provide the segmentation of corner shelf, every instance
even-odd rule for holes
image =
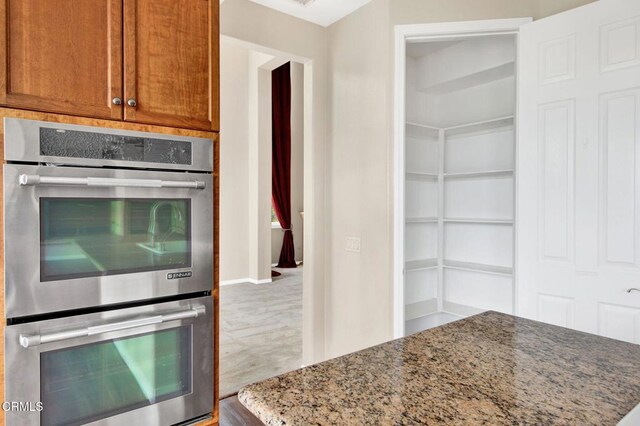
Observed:
[[[481,218],[444,218],[444,223],[458,223],[481,224],[485,224],[506,225],[513,225],[514,221],[511,219],[503,219]]]
[[[432,269],[436,269],[438,266],[438,260],[435,258],[431,258],[427,259],[423,259],[410,261],[405,261],[405,272],[410,271],[425,270]]]
[[[440,128],[433,126],[428,125],[415,122],[413,122],[407,121],[406,124],[407,126],[417,128],[428,129],[437,132],[441,129]]]
[[[466,271],[486,273],[490,274],[506,276],[513,276],[513,268],[500,266],[458,261],[444,259],[444,268],[460,270]]]
[[[407,172],[405,177],[409,180],[438,180],[438,174],[431,173],[417,172]]]
[[[414,224],[433,223],[437,223],[439,218],[435,217],[408,217],[406,218],[405,219],[405,223],[408,224]]]
[[[493,170],[472,172],[452,173],[445,173],[444,176],[445,179],[476,178],[477,177],[491,177],[508,176],[512,176],[515,170],[512,169],[503,169],[499,170]]]
[[[444,129],[446,136],[453,136],[492,130],[514,126],[514,116],[512,115],[481,121],[449,127]]]
[[[436,313],[438,308],[437,305],[437,298],[432,298],[416,302],[405,304],[405,320],[411,320],[419,318]]]
[[[515,75],[515,62],[511,61],[477,71],[452,79],[438,82],[418,90],[427,94],[438,95],[449,93],[492,82]]]
[[[408,136],[414,138],[431,138],[436,139],[439,137],[439,133],[440,129],[436,127],[424,124],[412,122],[405,122],[405,131]]]

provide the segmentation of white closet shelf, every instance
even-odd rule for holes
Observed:
[[[411,320],[429,315],[437,312],[437,298],[431,298],[429,299],[405,304],[405,320]]]
[[[482,218],[444,218],[444,223],[459,223],[482,224],[486,224],[507,225],[511,225],[515,222],[511,219],[504,219]]]
[[[474,133],[484,131],[488,131],[497,129],[501,129],[514,126],[514,116],[512,115],[482,121],[464,124],[443,129],[446,136],[463,135],[461,134]]]
[[[493,274],[498,275],[509,276],[513,276],[513,268],[501,266],[458,261],[454,260],[448,260],[444,259],[444,267],[446,268],[460,270]]]
[[[440,95],[470,88],[510,77],[515,75],[515,61],[510,61],[493,67],[480,70],[448,80],[436,82],[425,87],[418,90],[428,94]]]
[[[451,173],[445,173],[444,176],[446,178],[466,178],[487,177],[508,176],[513,175],[513,169],[502,169],[498,170],[492,170],[471,172]]]
[[[429,269],[433,269],[438,267],[438,262],[437,258],[430,258],[428,259],[424,259],[409,261],[405,261],[405,271],[412,271]]]
[[[425,124],[414,122],[409,122],[409,121],[405,124],[409,127],[410,127],[433,130],[433,131],[437,132],[441,129],[440,128],[433,126],[432,126]]]
[[[435,217],[408,217],[404,220],[406,224],[412,224],[431,223],[437,223],[439,218]]]
[[[456,315],[463,318],[481,313],[487,310],[479,308],[469,305],[454,303],[444,300],[443,303],[443,308],[442,312],[452,315]]]
[[[437,141],[439,134],[439,128],[423,124],[412,122],[406,122],[406,127],[405,131],[408,138],[427,139],[432,139],[433,141]]]
[[[406,178],[410,180],[437,180],[438,178],[438,174],[431,173],[417,172],[407,172],[406,174]]]

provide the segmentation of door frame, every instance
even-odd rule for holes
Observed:
[[[324,293],[324,267],[323,232],[325,221],[323,214],[324,205],[322,201],[323,187],[323,172],[324,156],[317,154],[321,151],[322,139],[317,137],[324,120],[318,118],[319,110],[318,86],[324,82],[320,60],[311,58],[232,36],[223,33],[220,38],[239,45],[258,54],[270,56],[275,61],[270,66],[275,68],[276,63],[295,62],[303,65],[303,172],[304,180],[303,201],[305,216],[303,223],[303,251],[304,255],[302,315],[302,365],[309,365],[325,360]],[[252,128],[249,132],[249,139],[258,137],[257,130]],[[257,66],[254,84],[258,84],[260,67]],[[269,245],[268,264],[271,264]],[[258,126],[257,120],[251,126]],[[269,225],[268,230],[270,235],[271,229]]]
[[[406,48],[407,42],[426,41],[434,41],[445,38],[464,38],[490,35],[517,34],[521,26],[533,21],[532,17],[520,18],[452,22],[425,24],[396,25],[394,29],[394,132],[393,136],[394,158],[393,186],[394,190],[393,241],[394,252],[393,257],[393,333],[395,338],[404,337],[404,263],[405,169],[404,155],[405,127]],[[515,311],[517,296],[516,253],[514,253],[514,291],[513,298]],[[517,187],[517,170],[514,174],[514,187]],[[442,280],[440,280],[438,297],[442,294]],[[514,251],[517,245],[514,223]],[[517,101],[516,99],[515,124],[517,128]],[[517,136],[516,136],[514,156],[517,156]],[[517,206],[517,194],[515,194],[513,206]],[[516,98],[517,94],[517,60],[516,62]],[[515,218],[518,212],[514,211]],[[444,155],[440,151],[439,156]]]

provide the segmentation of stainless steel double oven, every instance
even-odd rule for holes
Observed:
[[[6,412],[7,425],[147,424],[172,425],[207,415],[213,407],[213,308],[211,297],[213,278],[213,147],[212,140],[5,118],[4,214],[5,284],[5,401],[16,402],[19,409]]]

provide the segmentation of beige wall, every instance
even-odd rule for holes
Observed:
[[[249,65],[249,50],[229,41],[223,39],[220,44],[221,66],[220,80],[221,120],[222,125],[220,154],[221,158],[220,167],[221,173],[220,186],[220,280],[225,281],[249,277],[248,191],[248,141]]]
[[[328,256],[329,267],[326,283],[326,356],[333,357],[390,339],[392,322],[391,285],[388,262],[392,259],[389,207],[389,129],[393,108],[387,88],[389,84],[388,60],[391,56],[389,37],[389,9],[387,1],[374,1],[329,28],[329,142],[327,164],[328,233],[330,250]],[[361,237],[361,253],[346,252],[345,247],[346,237]]]
[[[538,0],[537,14],[536,17],[539,18],[555,14],[580,6],[590,3],[597,0]]]

